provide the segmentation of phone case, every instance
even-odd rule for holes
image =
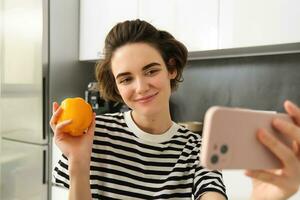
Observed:
[[[210,169],[269,169],[282,167],[278,158],[266,147],[258,141],[256,134],[259,128],[264,128],[270,133],[274,135],[290,147],[291,141],[289,140],[281,134],[276,132],[272,127],[271,122],[273,118],[280,118],[290,122],[292,121],[287,114],[280,114],[275,112],[252,110],[248,109],[213,106],[205,113],[203,132],[202,145],[200,159],[202,165]]]

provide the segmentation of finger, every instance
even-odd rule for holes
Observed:
[[[97,114],[93,113],[93,118],[92,122],[87,131],[88,132],[94,132],[95,126],[95,119],[96,115]]]
[[[258,138],[262,144],[264,144],[277,158],[281,160],[282,164],[286,167],[288,167],[292,164],[290,163],[294,163],[296,158],[294,154],[291,149],[284,144],[275,137],[263,129],[259,129],[258,134]]]
[[[300,144],[300,127],[296,126],[295,124],[281,119],[275,118],[276,119],[272,120],[272,125],[281,133],[286,135],[290,138],[296,141]]]
[[[284,107],[288,114],[295,120],[296,124],[300,125],[300,108],[295,104],[288,100],[287,99],[284,103]]]
[[[56,125],[58,121],[61,114],[63,110],[60,106],[53,114],[50,120],[50,124],[51,126],[55,126],[55,123]]]
[[[72,123],[72,122],[71,118],[70,120],[66,120],[58,124],[57,125],[55,128],[55,133],[63,132],[62,131],[62,129],[66,126]]]
[[[59,104],[57,102],[53,102],[52,107],[52,113],[53,113],[59,108]]]
[[[252,178],[265,182],[270,183],[276,185],[282,185],[279,183],[283,182],[280,180],[282,180],[280,176],[277,175],[266,171],[260,170],[247,170],[246,172],[245,170],[245,175]]]

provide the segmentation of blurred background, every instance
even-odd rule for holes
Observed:
[[[52,102],[59,102],[68,97],[83,97],[90,103],[97,114],[127,110],[127,106],[114,102],[106,102],[101,99],[94,76],[95,64],[103,58],[104,39],[109,30],[118,22],[138,18],[148,21],[160,29],[167,30],[186,45],[189,51],[188,62],[183,74],[184,81],[172,96],[170,103],[173,120],[185,124],[203,122],[205,112],[210,106],[218,105],[284,112],[282,105],[285,99],[289,99],[300,105],[300,2],[296,0],[192,0],[186,1],[180,0],[65,0],[0,0],[0,143],[0,200],[56,200],[67,199],[67,190],[52,183],[52,169],[61,154],[52,142],[53,136],[49,126]],[[224,180],[227,187],[229,199],[248,200],[251,188],[250,180],[244,176],[242,170],[224,170]],[[300,198],[300,192],[290,199],[295,200]],[[202,125],[193,130],[201,133]]]

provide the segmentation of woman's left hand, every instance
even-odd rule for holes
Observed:
[[[258,130],[258,139],[278,157],[283,164],[281,169],[271,170],[252,170],[246,171],[246,175],[252,178],[253,187],[251,199],[260,200],[260,199],[269,200],[286,200],[298,191],[300,184],[300,108],[291,102],[287,100],[284,104],[284,107],[290,117],[293,119],[294,123],[287,122],[279,119],[274,119],[272,123],[273,127],[279,132],[285,136],[292,139],[293,143],[292,148],[290,148],[281,142],[276,138],[264,130]]]

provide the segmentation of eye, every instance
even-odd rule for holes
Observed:
[[[119,82],[119,84],[126,84],[131,83],[129,82],[133,79],[130,77],[125,77],[127,78],[122,78]]]
[[[147,71],[146,70],[145,74],[151,76],[157,74],[159,71],[159,69],[151,69]]]

